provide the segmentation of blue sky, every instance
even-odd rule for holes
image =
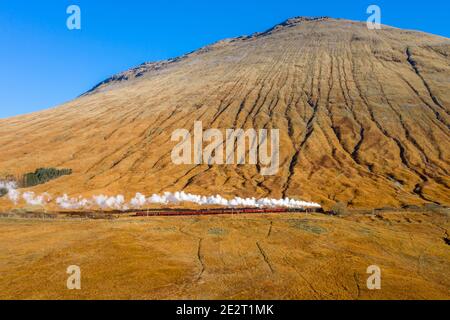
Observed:
[[[189,1],[135,0],[122,1],[102,0],[0,0],[0,118],[42,110],[73,99],[107,77],[146,61],[159,60],[177,56],[224,38],[242,35],[264,30],[290,17],[297,16],[327,16],[365,21],[367,17],[366,8],[371,4],[378,4],[382,10],[382,23],[402,28],[418,30],[450,37],[450,1],[431,0],[427,1],[408,0],[368,1],[361,0],[347,1],[309,0],[235,1],[193,0]],[[81,7],[82,29],[70,31],[66,26],[66,9],[71,3]]]

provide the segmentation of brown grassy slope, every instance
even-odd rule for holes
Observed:
[[[378,216],[353,216],[346,218],[338,218],[321,215],[278,215],[223,217],[157,217],[146,219],[119,219],[115,221],[42,221],[0,219],[0,299],[450,299],[450,252],[442,237],[449,228],[448,217],[434,214],[410,213],[402,214],[385,212]],[[81,269],[81,291],[68,291],[66,285],[67,277],[66,270],[69,265],[78,265]],[[370,291],[365,284],[369,275],[365,272],[370,264],[381,267],[381,290]]]
[[[331,19],[306,20],[292,19],[268,32],[220,42],[175,60],[144,65],[112,78],[88,94],[62,106],[50,110],[0,121],[0,174],[30,172],[39,167],[71,167],[75,173],[34,189],[39,192],[82,194],[101,193],[131,195],[137,191],[149,193],[181,190],[204,194],[219,193],[224,195],[290,197],[316,201],[328,206],[339,200],[357,207],[374,207],[432,202],[450,205],[449,172],[450,39],[387,27],[380,30],[368,30],[364,23]],[[174,166],[169,154],[176,143],[170,141],[172,130],[179,128],[192,129],[195,120],[202,120],[205,128],[277,128],[281,130],[280,171],[276,176],[262,177],[255,166]]]

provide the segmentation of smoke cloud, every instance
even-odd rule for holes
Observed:
[[[36,196],[34,192],[25,192],[22,197],[28,205],[33,206],[43,206],[51,202],[52,199],[50,195],[46,193]]]
[[[58,207],[65,210],[74,210],[99,208],[103,210],[108,209],[118,210],[139,209],[149,205],[159,204],[160,205],[167,205],[185,203],[191,203],[202,206],[213,205],[229,207],[279,208],[297,208],[302,209],[322,207],[318,203],[309,202],[287,198],[283,199],[259,198],[244,198],[236,197],[230,200],[219,195],[207,196],[196,195],[183,192],[166,192],[161,195],[155,194],[147,198],[143,193],[137,193],[128,203],[123,195],[110,196],[102,195],[96,195],[89,199],[84,198],[80,196],[72,198],[65,194],[55,199],[55,202]],[[17,205],[21,198],[29,205],[36,206],[44,206],[52,202],[52,197],[46,193],[36,196],[34,192],[25,192],[20,198],[20,192],[16,190],[16,185],[12,182],[0,182],[0,188],[5,188],[8,192],[7,196],[11,202]]]
[[[203,196],[191,194],[183,192],[177,192],[173,193],[167,192],[162,195],[154,195],[147,199],[147,204],[175,204],[185,202],[194,203],[200,205],[214,205],[234,207],[241,207],[272,208],[276,207],[289,208],[320,208],[320,205],[316,203],[297,200],[287,198],[283,199],[278,199],[264,198],[260,199],[252,198],[244,198],[236,197],[230,200],[228,200],[219,195],[211,196]]]
[[[56,204],[62,209],[68,210],[89,209],[92,207],[92,202],[89,200],[82,198],[81,196],[77,198],[69,198],[67,194],[65,194],[61,197],[56,198]]]
[[[9,181],[0,181],[0,189],[4,189],[7,190],[7,195],[10,201],[16,204],[18,203],[20,196],[20,191],[19,193],[16,189],[17,186],[15,182]]]

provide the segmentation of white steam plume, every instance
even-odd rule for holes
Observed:
[[[146,205],[147,201],[146,197],[142,194],[140,193],[136,193],[135,197],[130,201],[130,206],[133,208],[141,208]]]
[[[283,199],[278,199],[264,198],[260,199],[252,198],[244,198],[236,197],[230,200],[228,200],[219,195],[213,196],[203,196],[195,195],[183,192],[177,192],[173,193],[167,192],[162,195],[154,195],[147,199],[147,204],[175,204],[183,202],[188,202],[200,205],[214,205],[234,207],[241,207],[272,208],[276,207],[283,208],[320,208],[321,206],[316,203],[297,200],[287,198]]]
[[[81,197],[70,198],[67,194],[56,198],[55,202],[58,207],[65,210],[77,210],[84,209],[86,210],[94,208],[119,210],[138,209],[145,207],[146,205],[159,204],[166,205],[184,203],[193,203],[201,206],[214,205],[228,207],[243,207],[266,208],[298,208],[302,209],[311,208],[320,208],[321,206],[317,203],[301,201],[288,198],[282,199],[260,198],[262,199],[236,197],[230,200],[219,195],[211,196],[204,196],[191,194],[183,192],[166,192],[161,195],[155,194],[147,198],[144,194],[138,193],[127,203],[123,195],[110,196],[102,195],[96,195],[89,199]],[[52,199],[50,195],[46,193],[37,196],[32,192],[24,192],[22,198],[28,205],[41,206],[51,203]],[[20,192],[16,190],[16,184],[13,182],[4,182],[0,181],[0,187],[8,191],[7,195],[10,201],[16,204],[21,200]]]
[[[34,192],[25,192],[22,197],[28,205],[35,206],[43,206],[51,202],[52,199],[50,195],[46,193],[36,196]]]
[[[69,209],[73,210],[82,209],[88,209],[92,207],[92,202],[89,200],[82,198],[81,196],[77,198],[69,198],[67,194],[62,195],[64,196],[56,198],[56,203],[60,208],[68,210]]]
[[[7,195],[10,201],[16,204],[18,203],[20,196],[20,192],[16,190],[17,186],[15,182],[11,181],[0,181],[0,189],[4,189],[7,191]]]

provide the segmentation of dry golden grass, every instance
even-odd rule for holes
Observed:
[[[123,218],[112,221],[70,220],[36,220],[0,219],[0,299],[252,299],[450,299],[450,249],[443,239],[449,228],[448,216],[428,213],[385,213],[377,215],[351,215],[341,218],[315,214],[266,215],[202,217],[185,217]],[[382,290],[370,291],[366,288],[366,267],[377,264],[382,270]],[[79,265],[82,272],[82,291],[69,291],[66,287],[68,265]]]

